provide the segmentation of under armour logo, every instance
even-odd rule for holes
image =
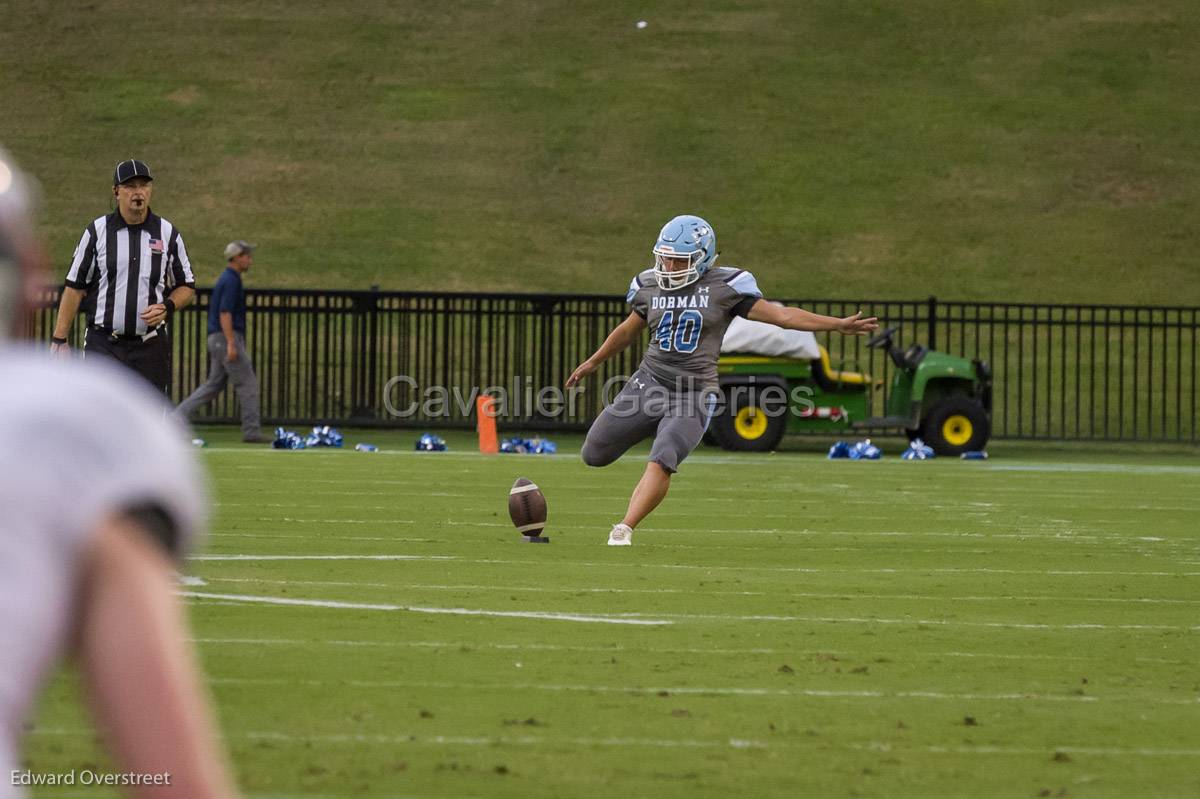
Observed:
[[[645,383],[635,377],[631,379],[631,383],[632,382],[636,388],[641,389],[645,387]]]
[[[709,288],[711,287],[699,287],[697,291],[697,293],[702,294],[709,294]]]

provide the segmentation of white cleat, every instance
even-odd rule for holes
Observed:
[[[632,546],[632,528],[624,524],[615,524],[611,531],[607,542],[609,546]]]

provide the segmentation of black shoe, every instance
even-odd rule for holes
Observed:
[[[254,433],[243,436],[242,441],[245,443],[257,444],[264,443],[269,443],[273,440],[259,433]]]

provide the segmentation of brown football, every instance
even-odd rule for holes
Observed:
[[[522,477],[517,479],[510,490],[508,504],[510,516],[514,525],[521,534],[527,536],[539,536],[545,527],[547,518],[547,505],[545,497],[537,485],[530,480]]]

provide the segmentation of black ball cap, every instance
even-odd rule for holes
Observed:
[[[141,177],[152,181],[153,179],[150,169],[146,163],[142,161],[134,159],[130,159],[119,162],[114,171],[114,185],[119,185],[136,177]]]

